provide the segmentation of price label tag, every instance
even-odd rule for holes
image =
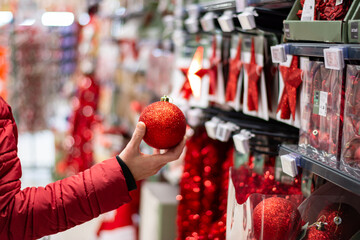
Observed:
[[[235,149],[240,153],[244,154],[248,154],[250,150],[249,144],[249,140],[253,137],[254,137],[254,134],[253,134],[249,131],[245,129],[241,129],[240,133],[234,135],[233,138]]]
[[[351,32],[351,39],[358,39],[359,36],[358,31],[359,26],[358,22],[351,22],[350,26]]]
[[[327,113],[327,108],[328,96],[328,92],[320,91],[319,108],[319,115],[322,116],[326,117]]]
[[[201,109],[197,108],[195,108],[187,111],[187,117],[186,115],[187,121],[187,122],[191,127],[195,127],[199,126],[203,122],[204,114]]]
[[[227,127],[226,123],[220,123],[217,128],[216,133],[216,139],[220,140],[218,141],[226,142],[228,141],[231,133],[231,130]]]
[[[218,123],[211,121],[207,121],[206,123],[205,121],[205,126],[207,134],[209,137],[215,140],[216,139],[216,135]]]
[[[315,5],[315,0],[305,0],[301,17],[301,21],[314,21]]]
[[[278,45],[274,46],[271,46],[271,54],[273,63],[282,63],[287,61],[287,57],[285,51],[285,47],[282,45]]]
[[[223,32],[232,32],[234,29],[234,25],[232,17],[232,12],[228,12],[226,11],[222,16],[218,18],[218,21]]]
[[[198,24],[197,18],[189,18],[184,21],[186,28],[189,33],[197,33],[199,29]]]
[[[246,5],[246,0],[236,0],[236,10],[237,12],[241,12],[245,9]]]
[[[204,17],[201,18],[200,22],[203,30],[207,32],[209,31],[213,31],[215,28],[214,22],[215,14],[213,12],[209,12],[205,14]]]
[[[325,68],[337,70],[341,70],[343,69],[345,65],[344,61],[343,50],[340,48],[329,48],[323,50],[324,54],[325,64]]]
[[[298,174],[297,163],[298,162],[300,157],[293,154],[288,154],[280,156],[281,160],[282,168],[284,173],[288,174],[289,176],[294,177]]]
[[[239,21],[242,28],[242,29],[246,30],[250,30],[256,28],[256,25],[254,15],[250,12],[245,12],[238,14],[237,17]]]

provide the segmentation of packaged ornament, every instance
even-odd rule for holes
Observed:
[[[345,94],[344,124],[343,127],[343,137],[341,155],[341,160],[345,167],[346,171],[353,173],[355,175],[360,176],[360,66],[356,65],[347,65],[347,74]]]
[[[304,224],[302,235],[302,239],[311,240],[350,240],[360,229],[360,208],[358,203],[360,199],[360,197],[337,186],[331,183],[326,183],[314,192],[300,205],[298,209],[302,217]]]
[[[301,232],[302,222],[300,213],[297,208],[303,200],[299,184],[299,180],[295,179],[293,183],[289,185],[279,182],[275,180],[275,168],[265,167],[263,174],[256,173],[254,169],[243,166],[239,168],[230,170],[230,175],[228,195],[227,218],[227,240],[246,239],[273,240],[280,240],[297,239]]]
[[[287,62],[279,64],[279,88],[280,92],[278,104],[277,109],[277,113],[276,117],[278,120],[297,127],[300,127],[300,98],[302,86],[303,70],[302,71],[300,61],[302,59],[297,56],[287,55]]]
[[[233,108],[237,111],[239,111],[241,106],[241,99],[240,101],[242,90],[243,68],[243,63],[241,59],[242,39],[241,35],[233,35],[231,41],[229,68],[228,79],[227,79],[225,95],[225,100],[229,106]]]
[[[249,115],[258,117],[267,120],[269,119],[268,104],[265,79],[265,75],[263,70],[264,64],[264,43],[265,39],[264,36],[258,36],[254,37],[250,36],[244,36],[243,40],[242,59],[244,66],[244,84],[243,107],[243,112]]]
[[[303,106],[301,116],[302,126],[300,132],[301,137],[299,143],[300,146],[304,148],[310,153],[315,154],[313,157],[320,161],[331,162],[335,164],[340,155],[342,124],[344,91],[343,93],[344,82],[343,71],[337,70],[327,69],[323,62],[314,62],[311,64],[310,75],[310,81],[305,82],[308,86],[304,87],[311,92],[310,98],[306,99],[308,101]]]

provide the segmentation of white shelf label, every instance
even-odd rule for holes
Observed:
[[[249,12],[245,12],[238,14],[237,17],[239,21],[242,28],[242,29],[246,30],[250,30],[256,28],[255,19],[253,13]]]
[[[283,172],[287,174],[292,177],[295,177],[298,173],[298,171],[296,163],[296,159],[297,157],[292,154],[288,154],[280,156]]]
[[[245,129],[242,129],[239,133],[233,136],[233,139],[236,151],[243,154],[248,154],[250,150],[249,144],[249,140],[253,137],[254,137],[254,134],[253,134],[249,131]]]
[[[282,45],[277,45],[275,46],[271,46],[271,50],[272,62],[275,63],[282,63],[287,61],[287,57],[285,51],[285,47]]]
[[[209,31],[213,31],[215,28],[214,22],[215,14],[213,12],[209,12],[205,14],[204,17],[201,18],[200,22],[203,30],[207,32]]]
[[[218,21],[223,32],[232,32],[234,29],[234,25],[232,17],[232,12],[225,11],[225,12],[222,16],[218,18]]]
[[[315,0],[305,0],[301,17],[301,21],[314,21],[315,5]]]
[[[327,111],[328,94],[328,92],[320,91],[319,102],[319,115],[326,117]]]
[[[324,49],[325,68],[330,69],[337,70],[341,70],[343,69],[345,65],[344,61],[343,50],[340,48],[327,48],[329,49]]]
[[[189,33],[197,33],[199,31],[198,22],[197,18],[189,18],[184,21],[186,28]]]

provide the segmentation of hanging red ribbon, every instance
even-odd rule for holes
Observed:
[[[210,62],[210,67],[208,71],[209,75],[210,86],[209,87],[209,94],[213,95],[216,91],[217,85],[218,65],[219,64],[221,60],[217,56],[216,51],[217,53],[217,45],[216,36],[213,37],[212,48],[212,55],[209,60]]]
[[[204,75],[209,73],[209,69],[204,69],[202,68],[203,54],[203,47],[199,46],[196,51],[191,62],[189,67],[187,68],[180,68],[181,72],[183,73],[185,77],[185,81],[180,91],[183,95],[184,98],[188,100],[192,94],[193,94],[194,90],[191,85],[189,77],[190,75],[190,77],[195,75],[201,79]],[[200,91],[195,94],[200,95]],[[192,83],[195,84],[201,84],[199,83]]]
[[[236,56],[232,59],[230,60],[229,65],[229,75],[226,90],[226,101],[232,101],[235,99],[237,88],[238,80],[241,69],[241,68],[243,64],[241,60],[241,47],[242,43],[241,39],[239,39],[237,49]]]
[[[295,119],[297,89],[302,81],[301,76],[302,70],[298,68],[298,56],[293,56],[292,61],[290,67],[282,66],[279,67],[285,85],[278,107],[277,112],[281,111],[281,119],[289,119],[291,114],[294,121]]]
[[[247,70],[248,80],[248,103],[247,101],[248,110],[252,111],[254,110],[258,111],[258,100],[259,96],[258,89],[258,82],[260,78],[262,69],[263,67],[256,64],[255,51],[255,47],[254,38],[252,38],[251,49],[251,56],[250,63],[244,65],[245,69]]]

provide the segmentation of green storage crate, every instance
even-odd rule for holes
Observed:
[[[351,18],[348,22],[348,37],[349,43],[360,43],[360,34],[359,30],[360,22],[360,5],[358,5],[354,13]]]
[[[342,43],[348,43],[348,20],[350,20],[352,16],[359,4],[359,0],[354,0],[350,7],[348,12],[343,21],[323,21],[319,20],[315,21],[300,21],[299,17],[296,14],[301,8],[300,0],[296,0],[287,18],[284,22],[284,32],[286,40],[297,41],[315,41],[319,42]]]

